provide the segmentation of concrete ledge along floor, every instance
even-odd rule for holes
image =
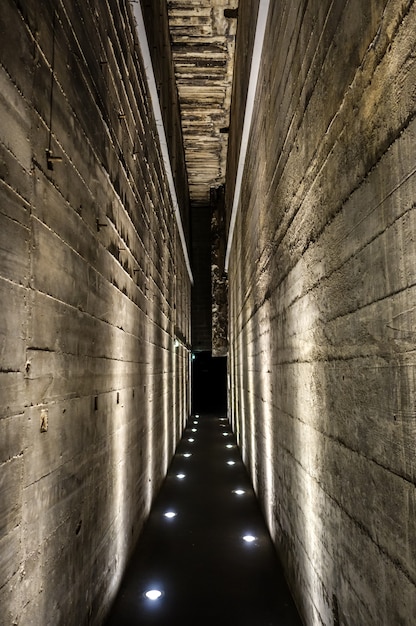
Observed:
[[[159,494],[129,564],[118,594],[105,626],[177,626],[302,626],[287,586],[269,534],[228,420],[222,416],[201,415],[190,418]],[[145,594],[150,591],[155,591],[156,599],[149,599]]]

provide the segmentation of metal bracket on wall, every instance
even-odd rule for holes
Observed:
[[[100,222],[99,218],[96,218],[96,226],[97,232],[100,232],[101,228],[107,227],[108,225],[109,224],[101,223]]]
[[[55,162],[56,163],[62,162],[63,159],[62,156],[53,155],[52,151],[48,148],[46,151],[47,166],[49,170],[53,170],[53,166]]]

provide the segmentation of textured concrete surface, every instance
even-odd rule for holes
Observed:
[[[0,335],[1,357],[0,386],[0,623],[5,626],[99,624],[117,589],[124,567],[174,450],[189,410],[187,345],[190,339],[190,287],[165,179],[137,41],[127,2],[26,1],[4,0],[0,16]]]
[[[212,355],[215,357],[223,357],[228,355],[228,302],[227,275],[225,271],[226,225],[225,194],[224,186],[213,191],[211,195],[211,205],[212,209],[211,226],[211,237],[212,241],[211,260],[211,280],[212,302]]]
[[[416,8],[412,0],[272,0],[252,130],[229,271],[231,408],[234,427],[302,617],[308,626],[413,626],[416,613],[415,368],[415,70]],[[178,237],[128,1],[3,0],[0,18],[0,424],[0,623],[6,626],[99,624],[116,591],[123,569],[165,472],[189,408],[187,347],[190,343],[190,287]],[[231,207],[258,0],[244,0],[239,6],[237,55],[225,205]],[[174,86],[165,12],[160,21],[156,72],[183,217],[188,210]],[[211,344],[210,243],[206,242],[211,220],[208,203],[193,231],[201,292],[208,305],[195,312],[194,329],[200,329],[201,348]]]
[[[230,369],[234,426],[299,608],[306,625],[383,626],[415,624],[416,602],[415,320],[416,298],[415,200],[415,82],[416,8],[414,2],[281,1],[271,3],[254,119],[229,272],[230,306]],[[236,67],[244,68],[244,47],[238,37],[249,39],[250,4],[240,3]],[[234,172],[238,145],[233,125],[229,172]],[[241,118],[241,102],[236,98],[232,115],[238,129]],[[244,90],[245,74],[236,76],[236,89]],[[233,180],[228,186],[227,207],[231,207]]]
[[[176,181],[175,189],[182,218],[182,223],[186,237],[189,238],[190,216],[188,177],[183,141],[182,125],[182,113],[178,104],[178,94],[171,41],[172,34],[169,29],[168,4],[165,0],[141,0],[143,20],[145,24],[151,58],[165,130],[171,167]]]
[[[211,278],[211,253],[212,249],[211,234],[211,209],[209,205],[205,207],[199,207],[193,215],[191,222],[192,264],[194,279],[194,285],[192,289],[192,345],[194,351],[211,351],[212,347],[212,301]]]
[[[233,74],[235,37],[237,22],[235,8],[239,6],[237,0],[168,0],[156,0],[168,6],[169,23],[176,79],[177,83],[190,195],[193,206],[207,206],[210,202],[210,189],[223,185],[225,180],[228,139],[228,132]]]

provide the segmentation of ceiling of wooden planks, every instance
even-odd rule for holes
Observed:
[[[225,175],[235,42],[237,21],[236,14],[238,0],[167,0],[173,54],[179,98],[191,203],[194,206],[209,204],[210,190],[224,183]]]

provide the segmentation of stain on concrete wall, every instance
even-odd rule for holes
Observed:
[[[113,596],[129,555],[169,462],[188,412],[189,331],[190,287],[168,192],[138,45],[128,2],[26,1],[4,0],[0,16],[0,290],[1,306],[0,335],[1,357],[0,386],[0,621],[5,624],[99,624]],[[175,348],[175,335],[182,339]]]
[[[244,455],[305,624],[342,624],[346,626],[412,624],[416,613],[415,313],[416,309],[415,179],[415,82],[416,8],[413,2],[317,1],[271,2],[252,131],[229,272],[230,308],[230,372],[232,384],[232,416]]]

